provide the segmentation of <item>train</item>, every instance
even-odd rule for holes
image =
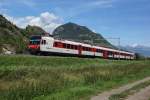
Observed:
[[[29,39],[28,49],[31,54],[40,55],[57,55],[70,56],[87,57],[97,57],[107,59],[118,59],[131,60],[135,59],[135,54],[131,52],[120,50],[110,48],[99,46],[83,43],[72,41],[68,40],[56,39],[51,36],[31,36],[30,41]]]

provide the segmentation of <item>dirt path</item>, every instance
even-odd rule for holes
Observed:
[[[113,89],[111,91],[107,91],[100,94],[97,96],[92,97],[91,100],[109,100],[109,97],[114,94],[118,94],[133,87],[134,86],[147,81],[150,80],[150,77],[148,77],[130,84],[123,86],[117,89]],[[129,100],[137,100],[137,99],[129,99]],[[142,99],[139,99],[142,100]],[[146,93],[144,92],[144,93]],[[143,90],[144,91],[144,90]],[[148,90],[147,90],[148,91]],[[150,93],[150,92],[149,92]],[[138,95],[138,94],[137,94]],[[130,97],[129,97],[130,98]],[[127,100],[128,100],[128,99]],[[145,100],[145,99],[144,100]]]
[[[150,96],[150,86],[149,86],[145,88],[140,90],[140,91],[134,94],[135,95],[128,96],[126,100],[149,100]]]

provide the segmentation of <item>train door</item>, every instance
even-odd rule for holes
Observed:
[[[108,52],[107,51],[103,51],[103,55],[104,59],[107,59],[108,57]]]
[[[94,54],[95,57],[96,48],[92,48],[92,51]]]
[[[78,47],[78,54],[81,55],[82,53],[82,46],[80,44]]]

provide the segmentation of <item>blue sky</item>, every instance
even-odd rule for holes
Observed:
[[[100,33],[106,38],[115,37],[113,38],[120,37],[121,39],[121,45],[134,45],[132,46],[139,45],[150,46],[150,0],[0,0],[0,13],[5,15],[9,20],[13,22],[19,26],[23,28],[28,24],[33,25],[38,25],[45,29],[47,31],[52,33],[53,29],[60,25],[68,22],[72,22],[85,26],[98,33]],[[115,40],[109,40],[112,41],[117,41]]]

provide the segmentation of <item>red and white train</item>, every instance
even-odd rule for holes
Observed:
[[[135,54],[133,53],[119,50],[113,49],[108,48],[99,46],[95,46],[88,44],[76,42],[65,40],[59,40],[52,38],[54,37],[44,36],[32,36],[29,43],[28,48],[31,54],[50,54],[61,55],[65,55],[70,56],[68,55],[77,56],[83,56],[98,57],[108,59],[126,59],[131,60],[135,58]]]

